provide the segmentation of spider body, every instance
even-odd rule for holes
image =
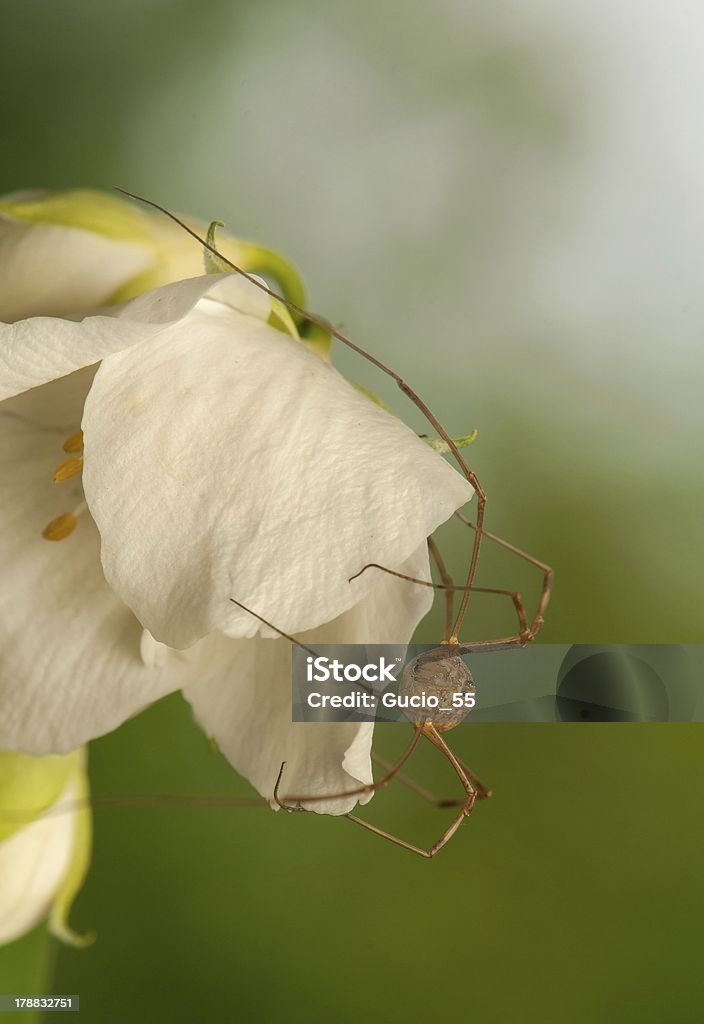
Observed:
[[[436,733],[448,732],[462,721],[474,703],[475,688],[470,671],[459,656],[447,656],[432,661],[422,654],[408,662],[404,668],[399,688],[399,697],[425,697],[424,705],[418,708],[409,706],[405,713],[410,720],[425,731],[425,726],[431,726]],[[428,706],[428,697],[436,698],[431,707]]]

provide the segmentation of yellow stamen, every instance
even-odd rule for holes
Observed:
[[[71,513],[67,513],[61,515],[49,523],[42,532],[43,538],[50,541],[59,541],[64,539],[73,532],[77,524],[77,517]]]
[[[63,450],[68,453],[77,453],[83,450],[83,433],[81,429],[68,438],[63,445]]]
[[[74,457],[64,461],[55,471],[53,477],[54,481],[58,483],[65,481],[75,476],[81,471],[83,464],[83,459]]]

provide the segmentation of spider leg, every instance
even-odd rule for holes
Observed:
[[[388,568],[377,563],[368,563],[349,580],[355,579],[368,569],[375,568],[397,578],[423,586],[444,591],[448,595],[455,591],[463,591],[468,588],[445,582],[452,579],[446,571],[441,584],[413,577]],[[519,636],[526,642],[535,635],[528,626],[527,617],[524,603],[519,592],[501,588],[478,587],[473,585],[469,588],[476,593],[485,593],[509,596],[514,604],[519,624]],[[446,612],[445,629],[443,642],[449,645],[454,645],[457,641],[448,636],[448,610],[451,614],[451,596],[448,609],[446,596]]]
[[[400,847],[428,859],[432,858],[440,847],[436,845],[427,850],[423,849],[379,828],[371,823],[364,820],[350,813],[344,816],[350,821],[363,827],[379,837],[386,839]],[[442,847],[446,844],[458,829],[465,815],[463,810],[443,838]]]
[[[551,568],[526,552],[500,537],[485,530],[479,523],[475,524],[471,522],[457,510],[454,515],[476,533],[479,529],[486,538],[540,569],[543,574],[543,584],[536,611],[528,631],[527,640],[533,639],[540,631],[544,623],[544,615],[548,605],[552,589],[554,574]]]
[[[492,795],[492,790],[480,781],[474,772],[463,762],[458,757],[457,760],[462,769],[467,776],[477,792],[476,799],[479,800],[490,798]]]
[[[350,820],[384,839],[427,859],[431,859],[447,844],[457,831],[465,818],[469,817],[480,794],[474,785],[467,771],[432,725],[427,723],[421,729],[423,735],[447,757],[461,781],[466,795],[464,799],[459,802],[460,808],[459,812],[442,835],[431,847],[424,849],[408,842],[350,813],[345,816]],[[483,786],[482,797],[490,794]]]
[[[274,801],[284,810],[306,810],[301,804],[371,794],[386,786],[398,773],[411,756],[417,745],[422,734],[422,730],[419,725],[415,730],[413,737],[406,749],[397,762],[376,782],[361,785],[351,789],[340,792],[310,796],[290,794],[280,798],[278,792],[284,771],[285,761],[281,764],[274,791]]]
[[[447,569],[443,558],[439,548],[431,536],[428,539],[428,546],[430,554],[434,561],[441,577],[444,588],[445,610],[445,618],[443,634],[443,642],[448,642],[451,634],[454,609],[454,581]]]
[[[406,774],[405,772],[399,771],[396,775],[396,780],[411,790],[428,802],[438,808],[442,808],[458,806],[464,802],[462,798],[455,798],[445,799],[436,797],[433,793]],[[391,768],[391,763],[379,755],[372,752],[372,758],[375,763],[386,769]]]

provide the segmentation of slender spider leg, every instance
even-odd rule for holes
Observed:
[[[307,809],[297,805],[334,799],[371,794],[386,786],[398,773],[405,763],[409,760],[419,741],[422,734],[422,726],[416,726],[412,740],[396,764],[380,779],[375,782],[361,785],[355,788],[331,794],[313,795],[314,796],[290,794],[282,798],[278,798],[278,789],[285,765],[284,761],[280,770],[276,790],[277,794],[276,801],[282,809],[303,810]],[[293,808],[288,807],[289,802],[295,803]]]
[[[347,813],[346,819],[362,827],[376,835],[391,842],[396,845],[402,848],[426,858],[432,858],[434,853],[423,849],[374,825],[370,822],[364,820],[351,813]],[[459,825],[452,832],[456,831]]]
[[[260,797],[241,797],[225,794],[192,794],[188,795],[166,793],[146,794],[140,793],[124,794],[93,795],[62,801],[44,808],[22,809],[17,808],[4,810],[0,816],[0,824],[27,824],[41,818],[77,813],[88,808],[95,809],[103,807],[135,807],[139,808],[174,807],[263,808],[268,807],[268,801]]]
[[[117,191],[128,197],[158,210],[178,225],[208,251],[259,289],[281,302],[292,311],[328,333],[371,363],[395,381],[400,390],[412,401],[450,449],[461,471],[475,492],[477,499],[477,523],[465,588],[458,613],[451,632],[450,642],[456,642],[460,628],[466,614],[478,565],[487,497],[478,479],[465,461],[457,445],[421,398],[399,374],[350,339],[341,331],[275,291],[255,276],[242,269],[224,256],[211,244],[180,218],[157,203],[116,186]]]
[[[543,584],[536,612],[530,627],[528,639],[533,639],[540,631],[544,623],[544,615],[550,599],[552,589],[554,573],[552,569],[547,565],[521,549],[500,537],[486,530],[477,522],[476,524],[469,521],[461,512],[457,511],[454,516],[476,533],[480,529],[486,538],[538,568],[543,574]]]
[[[490,798],[492,795],[492,790],[479,780],[475,773],[462,761],[457,757],[458,762],[477,792],[476,799],[481,800]]]
[[[429,849],[423,849],[393,835],[350,813],[346,815],[349,820],[409,851],[428,859],[433,858],[453,837],[466,817],[470,815],[479,796],[462,764],[456,757],[437,731],[431,724],[426,724],[420,728],[423,735],[447,757],[461,781],[466,794],[465,800],[460,801],[461,809],[441,837]]]
[[[369,784],[363,784],[352,789],[332,794],[302,795],[289,795],[282,798],[278,796],[285,768],[286,760],[282,761],[273,790],[273,798],[279,807],[288,811],[306,811],[302,803],[318,802],[326,800],[371,794],[384,787],[391,781],[413,753],[421,735],[420,727],[416,727],[413,737],[406,750],[397,763],[381,779]],[[278,633],[293,644],[302,648],[314,656],[318,656],[314,650],[272,624],[262,616],[234,598],[230,598],[230,601]]]
[[[458,806],[464,801],[459,798],[444,799],[435,797],[429,790],[403,772],[398,772],[396,777],[399,782],[405,785],[424,799],[440,808]],[[488,799],[492,794],[492,790],[480,781],[474,772],[463,762],[458,758],[457,760],[477,791],[477,800]],[[372,753],[372,759],[382,767],[386,768],[390,767],[390,763],[377,754]]]
[[[453,798],[445,799],[437,797],[426,788],[413,779],[404,772],[400,771],[395,775],[398,782],[404,785],[419,796],[439,809],[458,806],[464,802],[464,798]],[[391,763],[376,753],[372,752],[372,760],[381,767],[387,769],[391,767]]]
[[[288,812],[304,812],[307,810],[299,803],[294,805],[290,805],[282,801],[279,797],[279,789],[283,775],[286,763],[286,761],[282,761],[273,790],[273,799],[280,808]]]
[[[418,656],[417,661],[425,663],[444,660],[448,658],[456,658],[466,654],[486,653],[524,647],[529,641],[518,633],[510,636],[487,641],[481,641],[465,644],[460,643],[444,645],[424,652]]]
[[[395,765],[385,763],[388,770],[378,781],[333,794],[302,795],[290,794],[280,798],[279,791],[285,769],[286,762],[282,760],[273,790],[273,799],[281,809],[291,812],[302,812],[307,810],[302,804],[346,797],[369,795],[388,785],[393,778],[403,776],[403,781],[439,807],[462,807],[461,811],[440,839],[429,851],[425,851],[366,822],[349,813],[346,817],[382,837],[422,856],[433,857],[453,836],[464,818],[470,814],[476,800],[488,797],[491,791],[479,781],[472,771],[459,761],[431,724],[426,723],[417,725],[410,743]],[[412,755],[420,739],[424,734],[450,761],[463,783],[467,796],[464,800],[439,800],[400,772],[402,768]],[[234,598],[229,598],[233,603],[277,632],[288,640],[315,655],[315,651],[281,630],[263,617]],[[460,652],[457,644],[450,644],[439,651],[451,650],[454,656]],[[456,590],[453,584],[436,585],[446,589]],[[506,593],[493,587],[489,592]],[[392,574],[416,582],[403,574]],[[445,579],[450,578],[443,565]],[[429,581],[416,581],[427,585]],[[436,547],[437,554],[441,558],[439,551]]]
[[[519,622],[519,635],[525,637],[525,641],[532,639],[534,634],[529,635],[529,631],[525,609],[520,593],[506,589],[481,587],[472,585],[471,590],[476,593],[486,593],[510,596],[514,604]],[[388,568],[377,563],[368,563],[350,579],[354,579],[370,568],[376,568],[392,576],[423,586],[448,592],[457,591],[463,591],[466,587],[445,583],[439,584],[410,576]],[[445,635],[443,643],[450,645],[454,642]]]
[[[449,642],[451,633],[454,609],[454,581],[447,569],[443,558],[439,548],[432,537],[428,537],[428,544],[429,552],[436,565],[445,589],[444,595],[445,603],[445,617],[443,633],[443,642]],[[368,567],[366,565],[362,571]]]
[[[282,637],[288,640],[288,641],[306,651],[313,656],[317,656],[317,652],[292,636],[284,632],[257,613],[253,611],[243,604],[231,597],[230,601],[238,607],[245,611],[276,632]]]
[[[503,593],[511,596],[519,619],[519,632],[511,636],[489,641],[480,641],[469,644],[460,644],[454,633],[449,639],[449,645],[454,645],[454,654],[461,654],[487,652],[502,650],[517,646],[523,646],[538,635],[544,623],[544,617],[551,595],[554,573],[549,566],[511,543],[471,522],[461,512],[455,512],[456,517],[476,533],[481,532],[491,541],[540,569],[543,574],[543,583],[535,614],[529,625],[524,606],[520,593],[496,588],[481,588],[472,586],[473,591],[482,592]],[[448,583],[438,584],[404,575],[375,563],[369,563],[350,579],[354,579],[369,568],[377,568],[387,573],[423,586],[430,586],[435,589],[448,590]],[[447,646],[436,651],[428,652],[422,656],[424,661],[440,660],[452,654]]]

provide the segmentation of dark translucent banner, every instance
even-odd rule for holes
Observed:
[[[314,652],[293,648],[292,691],[292,716],[294,721],[317,722],[346,721],[429,721],[447,728],[462,722],[691,722],[704,720],[704,645],[593,645],[535,644],[522,648],[456,657],[451,648],[428,645],[317,645]]]

